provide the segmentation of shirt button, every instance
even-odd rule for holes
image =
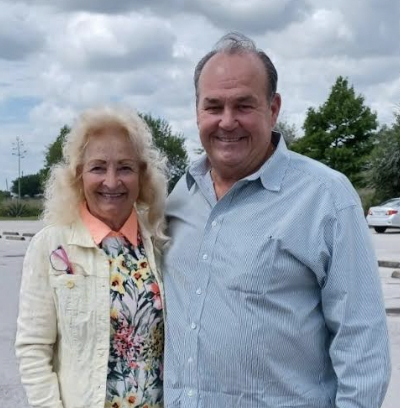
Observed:
[[[193,358],[191,357],[188,358],[188,362],[189,364],[193,363]]]
[[[201,295],[202,291],[201,288],[199,288],[196,290],[196,294],[198,295]]]
[[[218,224],[217,223],[214,219],[214,221],[212,221],[211,226],[214,227]]]
[[[194,391],[190,389],[191,390],[188,390],[187,394],[190,398],[191,397],[194,395]]]
[[[72,289],[75,285],[75,283],[73,281],[69,280],[68,282],[67,280],[66,286],[70,289]]]
[[[208,259],[208,255],[206,254],[203,255],[203,260],[207,260]]]
[[[196,323],[192,322],[190,327],[191,327],[192,330],[195,330],[197,327]]]

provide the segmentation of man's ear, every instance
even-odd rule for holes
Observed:
[[[278,93],[276,93],[273,98],[270,105],[271,113],[271,120],[272,128],[274,128],[277,122],[281,106],[281,95]]]
[[[199,130],[199,121],[198,106],[196,102],[196,121],[197,127]]]

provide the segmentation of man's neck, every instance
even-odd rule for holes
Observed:
[[[213,182],[214,189],[216,196],[217,200],[221,199],[230,189],[238,180],[236,178],[222,177],[212,168],[210,172],[211,177]]]
[[[210,173],[212,179],[215,192],[217,200],[221,199],[232,187],[236,182],[246,177],[260,169],[265,162],[271,157],[275,150],[275,146],[271,143],[265,158],[260,163],[249,170],[243,171],[243,174],[238,173],[236,169],[233,173],[232,169],[218,169],[212,166]]]

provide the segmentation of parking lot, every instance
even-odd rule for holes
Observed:
[[[14,354],[14,344],[20,279],[23,257],[30,239],[28,236],[24,240],[6,239],[4,232],[33,233],[41,229],[41,223],[32,221],[0,221],[0,265],[0,275],[3,280],[0,286],[0,396],[1,406],[20,408],[29,408],[20,382]],[[383,408],[398,408],[400,399],[400,315],[396,310],[400,310],[400,279],[392,278],[392,273],[395,268],[380,268],[380,273],[385,302],[388,313],[388,324],[389,328],[392,354],[392,379]],[[371,236],[379,260],[400,262],[400,230],[388,231],[384,234],[378,234],[371,230]],[[400,267],[396,268],[400,271]]]

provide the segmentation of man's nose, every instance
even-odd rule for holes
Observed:
[[[219,127],[227,131],[231,131],[235,129],[238,125],[238,123],[234,113],[232,110],[233,109],[225,108],[222,113],[219,125]]]

